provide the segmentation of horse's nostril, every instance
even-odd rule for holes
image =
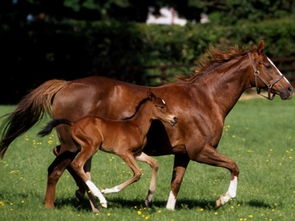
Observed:
[[[293,87],[289,86],[291,87],[288,87],[288,91],[291,92],[293,91]]]
[[[177,119],[179,118],[175,117],[172,119],[176,122],[179,120]]]

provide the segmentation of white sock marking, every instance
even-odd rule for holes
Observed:
[[[90,190],[93,194],[95,196],[98,198],[99,198],[101,205],[106,208],[107,206],[107,202],[104,196],[103,195],[93,182],[89,180],[88,180],[85,182],[87,186],[88,186]]]
[[[175,208],[176,201],[176,197],[174,195],[172,191],[170,191],[169,196],[166,207],[166,209],[170,210],[174,210]]]
[[[223,195],[220,196],[220,201],[221,205],[223,205],[229,201],[231,199],[236,197],[237,191],[237,178],[235,175],[234,177],[230,182],[229,188],[228,188],[227,192]]]
[[[120,190],[118,186],[114,186],[116,187],[108,188],[107,188],[103,190],[102,191],[103,194],[115,193],[120,192]]]
[[[234,177],[230,182],[230,183],[227,193],[231,198],[235,198],[237,193],[237,187],[238,181],[236,176],[234,176]]]

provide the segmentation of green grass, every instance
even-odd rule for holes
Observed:
[[[263,220],[267,221],[284,220],[294,220],[295,214],[295,117],[295,100],[282,101],[277,97],[273,102],[262,99],[255,99],[247,101],[240,101],[226,119],[224,134],[219,146],[219,151],[236,161],[240,168],[240,172],[237,198],[218,210],[214,209],[215,199],[227,190],[230,176],[227,170],[191,162],[187,170],[178,198],[176,211],[169,211],[164,208],[169,193],[173,159],[173,156],[157,157],[160,165],[158,184],[152,208],[145,208],[142,203],[146,194],[151,171],[147,165],[139,163],[144,173],[142,179],[120,193],[106,196],[109,202],[109,209],[102,209],[99,214],[91,213],[86,201],[81,207],[74,198],[75,184],[67,172],[63,175],[57,187],[57,209],[51,210],[44,208],[43,203],[47,177],[47,168],[54,158],[52,148],[57,141],[56,134],[40,139],[35,135],[46,122],[45,120],[15,141],[8,150],[4,160],[0,161],[0,220],[128,220],[157,220],[161,221],[184,220],[236,221]],[[93,159],[92,173],[94,182],[101,188],[111,187],[130,177],[131,173],[117,156],[100,152]],[[12,110],[15,106],[0,106],[0,115]]]

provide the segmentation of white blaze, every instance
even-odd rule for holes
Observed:
[[[280,71],[271,60],[271,59],[267,57],[268,60],[271,64],[277,71],[281,76],[284,76],[283,78],[289,85],[290,83],[287,78],[283,75]]]

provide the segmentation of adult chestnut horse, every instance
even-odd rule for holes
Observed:
[[[231,178],[228,191],[217,199],[216,205],[220,206],[236,196],[237,182],[239,171],[236,163],[216,150],[221,137],[225,118],[236,103],[243,92],[249,88],[256,87],[258,92],[262,89],[268,89],[268,98],[272,99],[276,93],[283,99],[289,98],[293,92],[293,87],[263,52],[265,43],[261,42],[249,50],[234,48],[223,51],[213,49],[209,50],[210,57],[201,62],[195,74],[188,78],[157,87],[139,86],[102,77],[90,77],[71,81],[49,80],[34,90],[22,99],[16,110],[8,116],[0,145],[0,153],[2,157],[10,144],[14,139],[34,125],[42,116],[47,111],[53,119],[64,118],[73,121],[87,115],[92,115],[112,119],[124,119],[130,117],[135,111],[136,104],[145,97],[149,87],[155,95],[164,99],[169,107],[171,112],[177,116],[179,120],[176,126],[172,129],[168,124],[154,123],[150,130],[144,152],[149,155],[164,155],[175,154],[170,193],[166,208],[175,209],[176,199],[185,171],[190,160],[202,163],[225,168],[231,172]],[[78,149],[72,141],[68,127],[62,126],[57,129],[61,144],[59,155],[49,168],[45,205],[50,208],[54,208],[55,189],[58,179],[74,157]],[[81,182],[76,181],[82,191],[84,187]]]

